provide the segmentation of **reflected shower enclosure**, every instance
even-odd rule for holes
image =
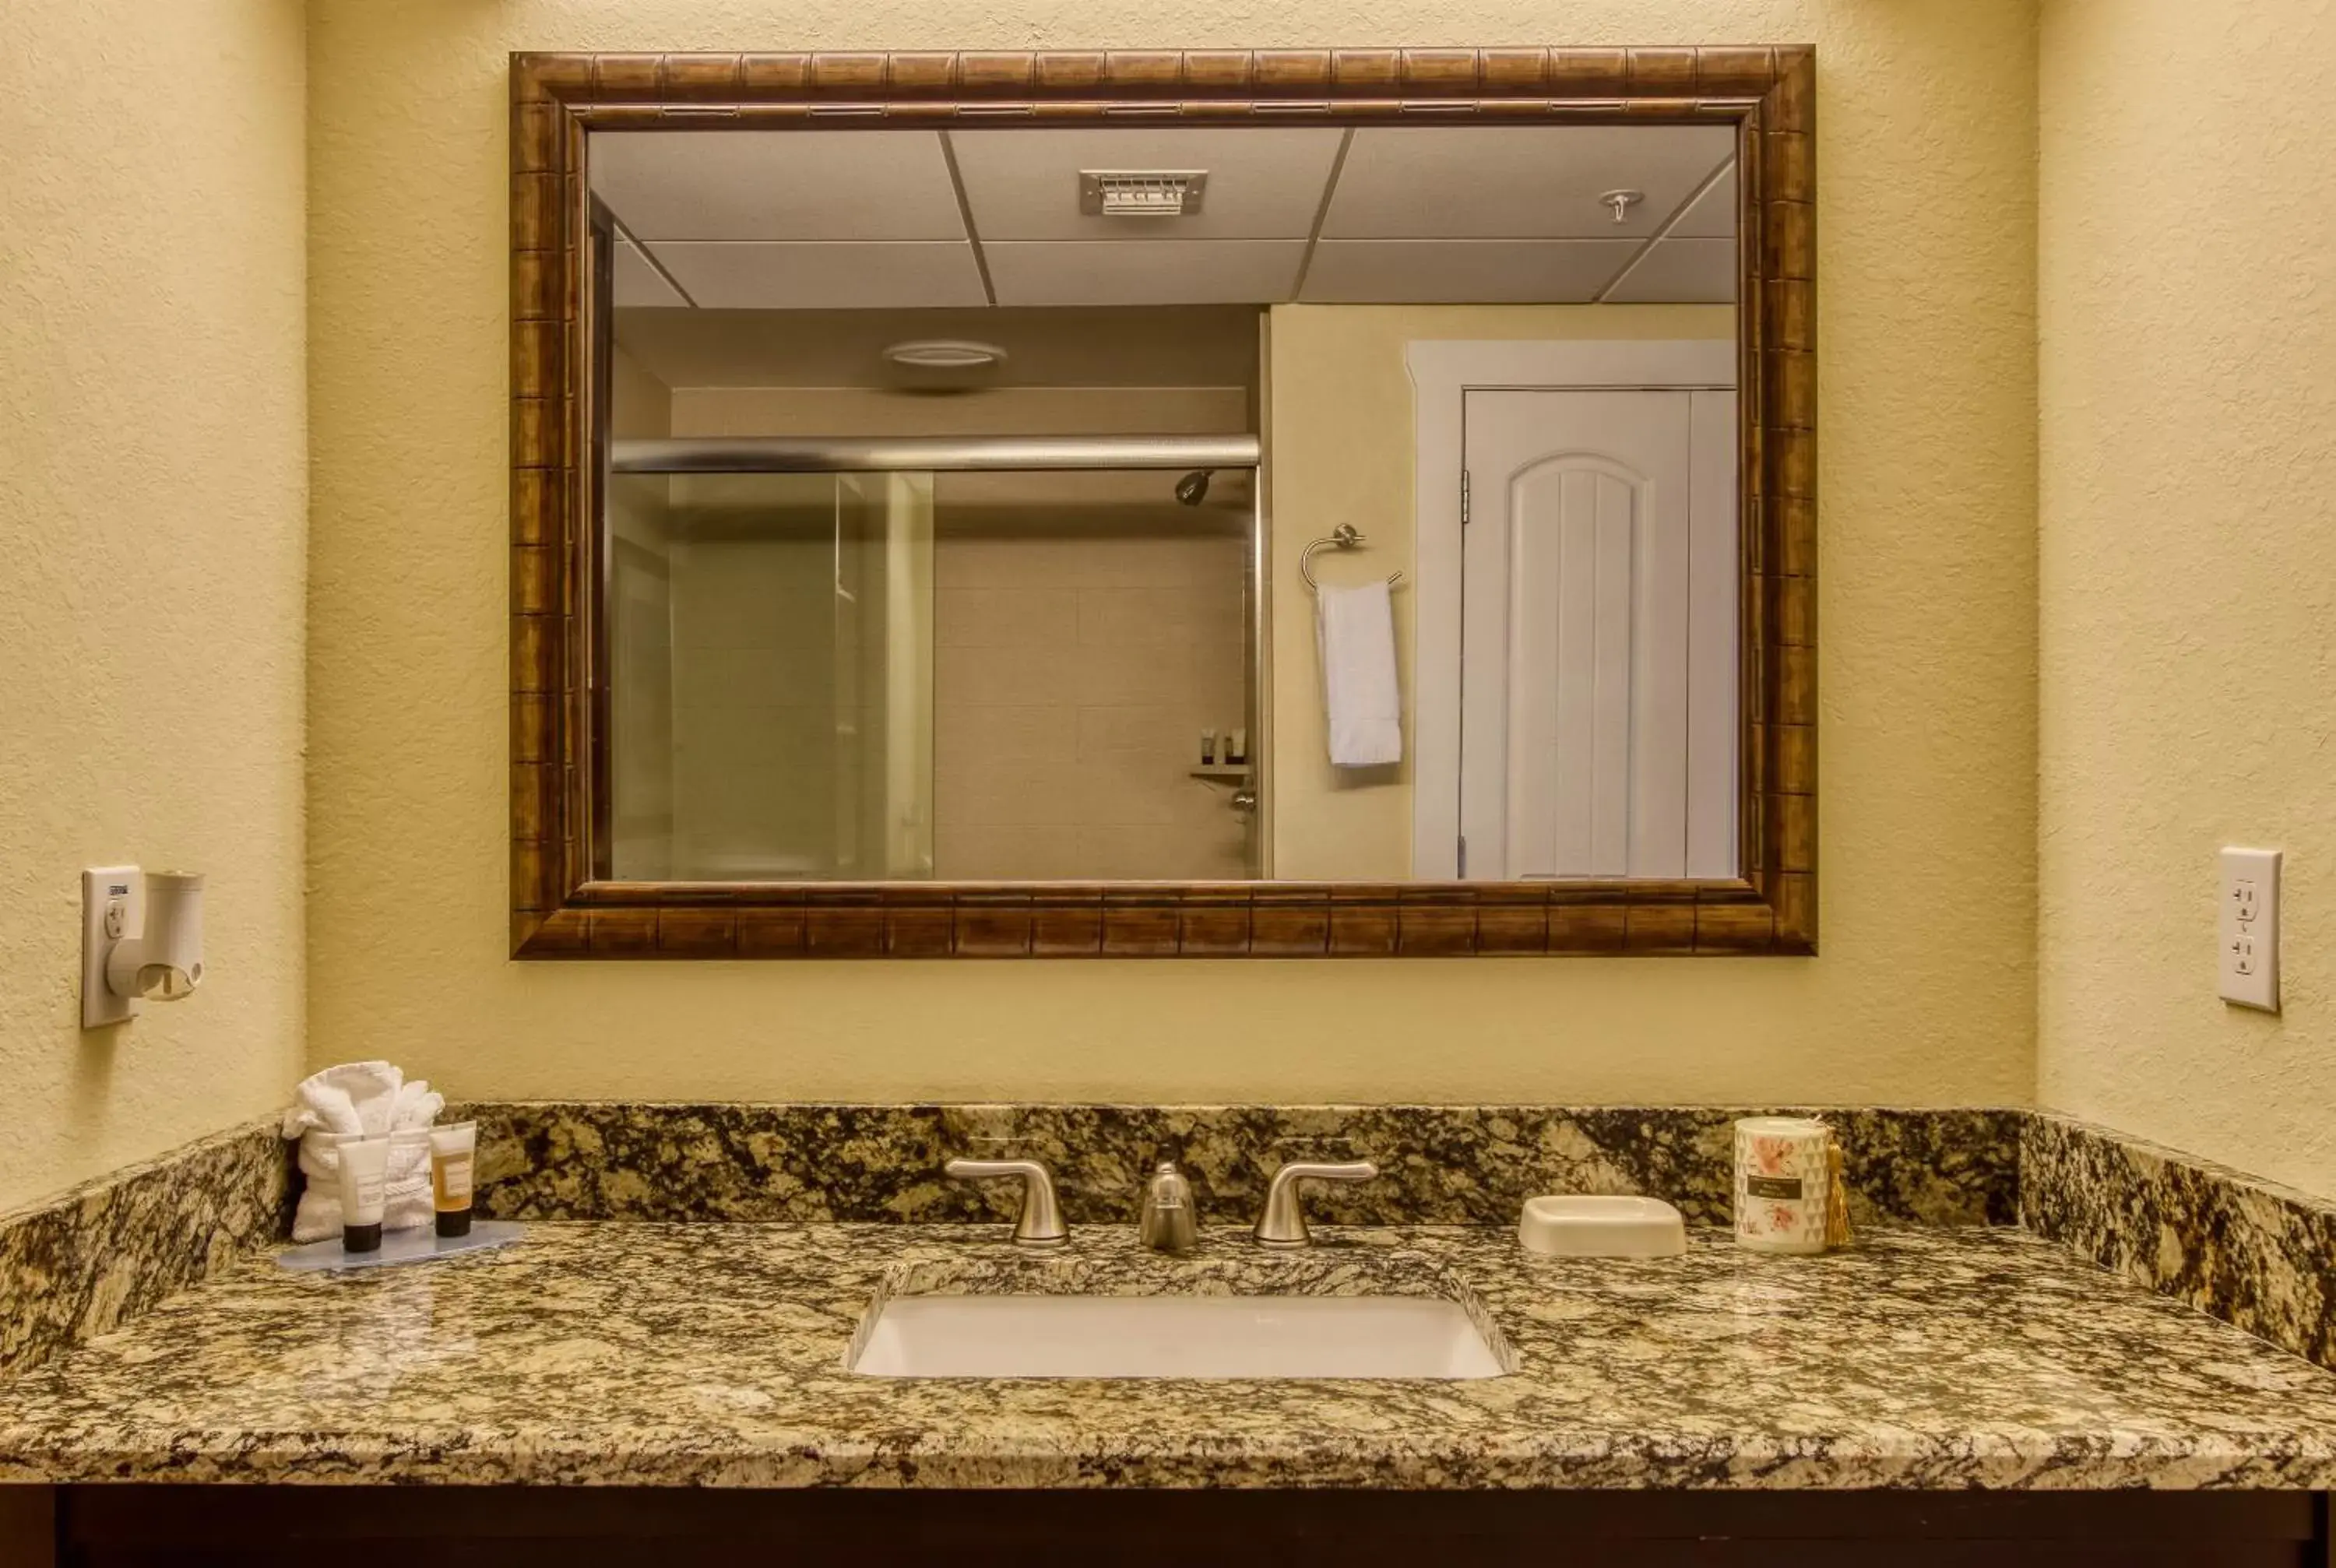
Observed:
[[[1260,874],[1254,774],[1202,763],[1202,735],[1256,732],[1258,531],[1253,460],[1196,447],[1197,464],[1176,442],[1078,441],[1068,467],[1012,468],[1000,463],[1066,459],[1027,442],[979,436],[944,441],[745,442],[712,459],[701,442],[618,441],[606,491],[609,842],[615,879],[722,881],[1241,879]],[[1106,466],[1117,450],[1147,466]]]

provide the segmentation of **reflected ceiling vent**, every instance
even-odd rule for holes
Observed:
[[[968,373],[994,368],[1004,364],[1009,356],[1006,349],[996,345],[963,340],[908,340],[886,346],[882,357],[894,365],[906,370],[947,373]]]
[[[1200,212],[1208,177],[1206,171],[1124,170],[1082,170],[1079,177],[1080,210],[1085,214],[1110,217],[1146,217],[1174,218]]]

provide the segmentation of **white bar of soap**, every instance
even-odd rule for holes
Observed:
[[[1649,1257],[1679,1255],[1686,1251],[1684,1222],[1679,1209],[1660,1200],[1640,1196],[1554,1195],[1527,1199],[1519,1223],[1520,1242],[1528,1252],[1568,1257]]]

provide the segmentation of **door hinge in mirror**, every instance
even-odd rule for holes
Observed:
[[[1468,472],[1464,469],[1461,476],[1460,497],[1460,521],[1465,527],[1469,521],[1471,510],[1470,480]]]

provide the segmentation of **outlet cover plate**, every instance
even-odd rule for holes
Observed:
[[[112,948],[122,935],[142,930],[144,882],[140,867],[132,866],[86,868],[83,873],[82,1027],[89,1029],[125,1022],[138,1014],[141,1006],[137,998],[119,996],[106,984],[106,965]],[[115,917],[109,928],[109,912]]]
[[[2227,846],[2219,852],[2219,911],[2218,925],[2220,994],[2227,1002],[2273,1013],[2280,1011],[2279,971],[2281,851]]]

